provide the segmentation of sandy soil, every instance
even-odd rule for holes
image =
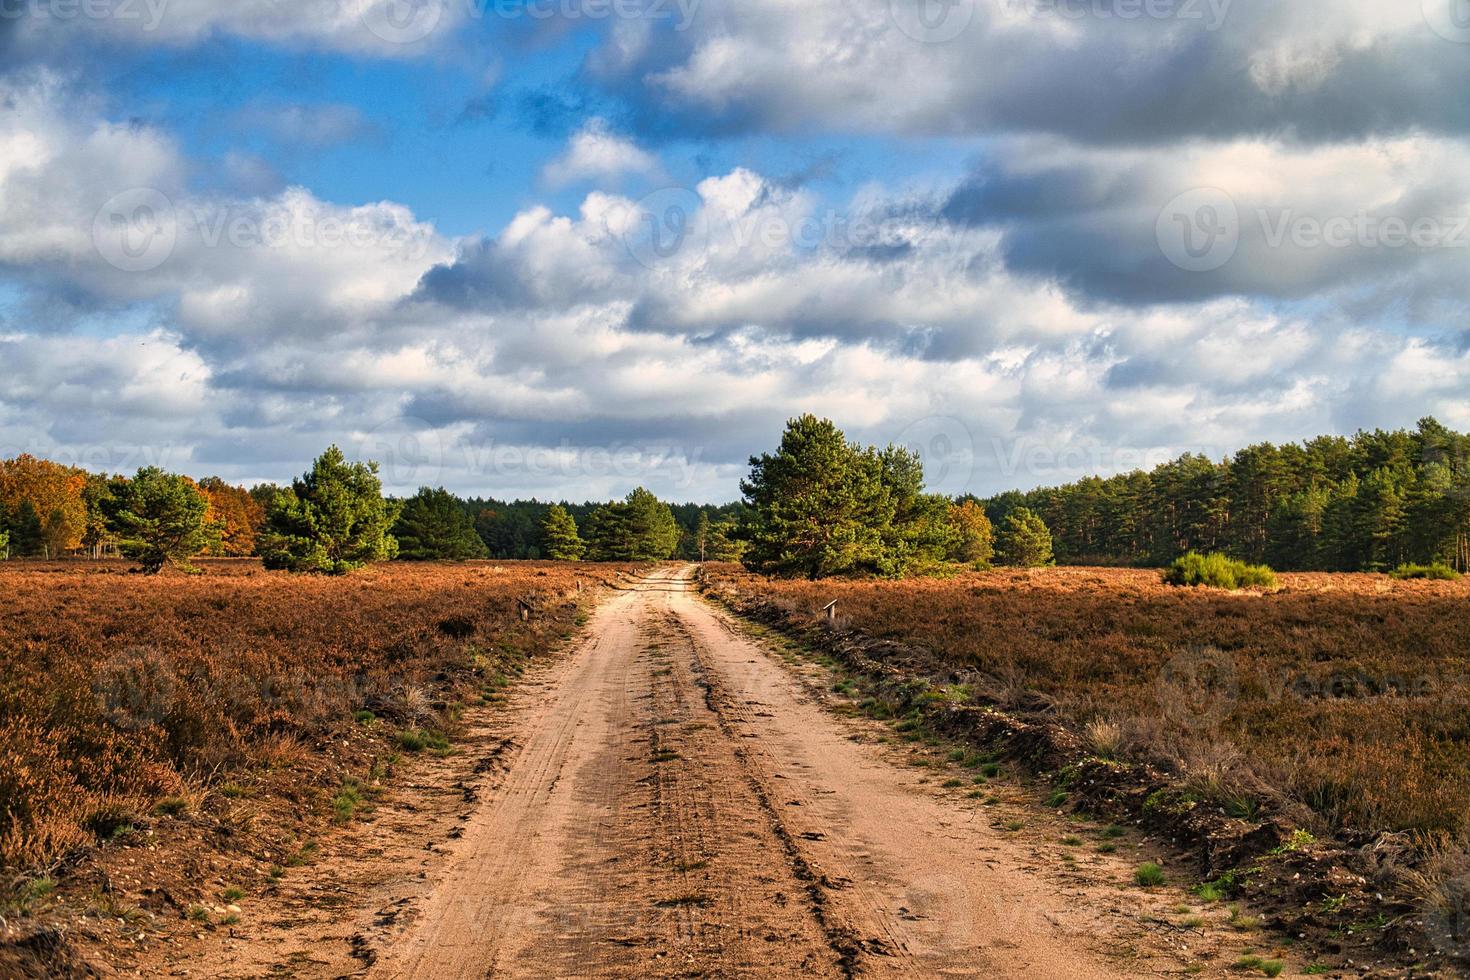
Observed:
[[[871,723],[839,718],[771,650],[692,592],[687,569],[661,571],[597,609],[584,642],[536,687],[517,695],[497,783],[488,787],[412,909],[384,924],[369,941],[375,977],[803,975],[1098,977],[1183,972],[1183,943],[1167,936],[1164,899],[1119,887],[1122,865],[1059,873],[1026,837],[999,828],[994,811],[894,764],[896,751],[870,736]]]

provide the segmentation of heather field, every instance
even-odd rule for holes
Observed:
[[[1464,844],[1470,837],[1470,582],[1401,581],[1369,574],[1284,574],[1277,590],[1230,592],[1165,586],[1155,571],[1076,568],[990,571],[911,581],[789,581],[753,575],[734,565],[709,565],[705,582],[739,602],[764,602],[795,628],[824,624],[823,606],[837,600],[836,631],[897,642],[908,670],[952,676],[962,697],[1031,717],[1060,719],[1103,753],[1156,763],[1248,811],[1260,800],[1304,805],[1318,816],[1318,830],[1367,835],[1381,831],[1405,831],[1418,842]]]
[[[508,678],[575,628],[583,598],[630,566],[543,563],[383,564],[349,577],[303,577],[263,571],[257,561],[203,561],[203,575],[139,576],[119,562],[3,563],[0,573],[0,865],[18,874],[52,871],[163,816],[216,812],[248,797],[265,822],[349,812],[384,770],[383,759],[447,745],[464,705],[491,699]]]

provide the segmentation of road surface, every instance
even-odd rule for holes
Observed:
[[[1097,977],[1135,974],[1098,954],[1094,922],[1042,878],[1023,869],[1030,855],[981,815],[916,783],[915,772],[894,765],[889,750],[853,735],[852,725],[823,709],[782,661],[691,590],[692,568],[668,568],[602,603],[590,619],[586,638],[543,686],[526,694],[503,779],[485,795],[415,919],[379,957],[372,974],[382,978],[760,976],[880,976]]]

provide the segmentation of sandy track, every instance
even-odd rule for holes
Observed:
[[[506,772],[468,823],[432,892],[405,933],[381,953],[374,977],[802,975],[1122,976],[1092,953],[1096,921],[1023,868],[1029,856],[968,809],[916,790],[912,774],[893,766],[878,747],[857,741],[780,663],[689,590],[688,570],[661,572],[601,605],[589,625],[588,638],[540,691],[528,691]]]

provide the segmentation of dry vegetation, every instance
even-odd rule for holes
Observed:
[[[736,608],[803,638],[847,674],[837,685],[879,718],[900,715],[905,739],[938,729],[1024,763],[1055,783],[1041,790],[1049,806],[1063,805],[1138,823],[1196,851],[1204,901],[1240,895],[1265,910],[1276,933],[1343,966],[1388,955],[1384,975],[1454,975],[1470,958],[1470,582],[1404,581],[1368,574],[1285,574],[1275,590],[1238,592],[1165,586],[1156,571],[1071,568],[999,571],[904,582],[771,580],[730,565],[708,565],[702,573],[707,587]],[[835,598],[837,617],[829,622],[821,610]]]
[[[223,814],[248,797],[253,834],[270,836],[272,825],[348,818],[397,757],[447,747],[465,705],[488,700],[532,658],[574,630],[591,587],[613,580],[623,566],[534,563],[378,566],[347,578],[298,577],[263,571],[255,561],[205,562],[206,574],[158,579],[129,574],[122,563],[0,563],[0,861],[13,885],[0,910],[10,920],[41,905],[54,877],[64,886],[71,871],[147,827],[151,847],[170,848],[168,820],[194,813],[213,828],[220,851],[247,846]],[[524,622],[517,601],[529,597],[536,612]]]
[[[825,603],[838,599],[839,627],[900,642],[919,652],[929,667],[961,673],[975,701],[1053,714],[1128,751],[1186,768],[1226,770],[1302,801],[1337,827],[1444,834],[1463,841],[1470,835],[1470,582],[1399,582],[1380,575],[1286,574],[1276,592],[1231,592],[1163,586],[1156,571],[1047,568],[1030,572],[1001,571],[898,583],[774,581],[723,565],[708,567],[707,576],[715,585],[772,599],[798,624],[816,622]]]

